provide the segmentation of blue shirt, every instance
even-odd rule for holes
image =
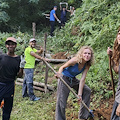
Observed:
[[[52,11],[51,9],[50,16],[50,21],[55,21],[55,17],[54,16],[55,12],[54,8]]]
[[[80,70],[79,71],[78,64],[77,62],[74,66],[70,66],[64,69],[62,73],[64,75],[68,77],[72,77],[72,78],[83,72],[86,66],[86,65],[85,63],[84,67]]]

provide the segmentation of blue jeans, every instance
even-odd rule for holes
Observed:
[[[34,100],[35,96],[33,90],[33,77],[34,69],[30,68],[31,69],[27,69],[25,68],[24,70],[25,74],[24,79],[22,91],[22,96],[25,97],[28,95],[29,95],[30,99],[30,100]],[[28,94],[27,92],[28,90]]]

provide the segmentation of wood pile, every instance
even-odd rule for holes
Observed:
[[[45,92],[45,86],[47,86],[47,92],[52,91],[54,91],[54,87],[48,84],[46,85],[45,83],[41,83],[39,82],[33,81],[33,88],[36,90],[40,91]],[[23,79],[19,78],[17,78],[16,83],[17,85],[21,85],[22,87],[23,83]]]

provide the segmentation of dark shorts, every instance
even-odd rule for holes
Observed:
[[[5,98],[3,97],[8,97],[12,96],[13,98],[14,94],[14,86],[15,86],[14,82],[15,81],[6,83],[0,82],[0,99]]]

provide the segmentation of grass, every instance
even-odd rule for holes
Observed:
[[[33,90],[36,96],[42,98],[38,101],[34,101],[34,102],[29,100],[29,98],[22,98],[22,86],[20,86],[16,85],[15,90],[14,103],[11,115],[11,119],[9,120],[55,120],[55,115],[56,99],[57,81],[54,76],[53,71],[52,73],[49,69],[48,79],[48,83],[53,86],[54,86],[55,89],[54,92],[50,92],[46,94],[42,92]],[[75,97],[71,92],[68,98],[67,104],[66,113],[67,120],[77,120],[79,108],[79,103],[78,105],[77,100]],[[34,80],[38,82],[44,82],[45,70],[45,66],[41,63],[37,65],[34,74]],[[98,100],[96,100],[96,95],[95,93],[93,97],[93,95],[91,96],[92,100],[91,105],[90,105],[92,110],[94,107],[98,107],[96,105],[100,106],[99,105],[100,99]],[[55,70],[58,71],[59,66],[62,66],[60,65],[52,65]],[[82,76],[78,76],[79,78]],[[93,98],[95,98],[95,102],[94,100]],[[2,119],[1,117],[0,115],[0,119]]]
[[[45,94],[46,93],[39,92],[41,91],[35,91],[34,89],[34,92],[36,96],[42,98],[38,101],[30,101],[29,98],[22,98],[22,86],[20,86],[16,85],[15,90],[14,103],[11,115],[11,119],[9,120],[55,120],[55,114],[56,98],[56,89],[54,92]],[[68,103],[66,111],[67,120],[71,120],[71,118],[73,118],[72,120],[77,120],[76,117],[78,114],[78,104],[72,101],[74,100],[72,93],[71,95],[71,92],[68,100]],[[2,119],[1,117],[0,115],[0,119]]]
[[[28,97],[26,98],[22,98],[22,86],[15,85],[15,91],[14,102],[10,120],[55,120],[55,116],[56,100],[57,82],[57,81],[54,76],[53,71],[52,73],[50,69],[49,71],[48,78],[48,84],[52,85],[55,88],[54,92],[50,92],[45,94],[46,93],[34,90],[34,92],[36,96],[42,98],[38,101],[30,101]],[[79,106],[75,101],[75,99],[74,94],[73,96],[71,92],[70,95],[68,99],[68,103],[66,111],[67,120],[71,120],[72,117],[72,120],[77,120],[76,117],[77,115],[78,117],[78,112]],[[41,64],[37,64],[34,74],[34,80],[38,82],[44,82],[45,68],[45,66],[40,63]],[[56,67],[54,69],[57,71],[60,65],[56,65]],[[1,115],[0,118],[1,119],[2,119]]]
[[[22,87],[17,85],[16,86],[14,101],[13,109],[11,115],[11,120],[52,120],[54,119],[55,109],[55,104],[56,98],[54,96],[54,92],[53,94],[49,93],[46,94],[39,91],[34,91],[36,96],[42,98],[38,101],[34,101],[34,102],[29,100],[29,98],[22,98]]]

